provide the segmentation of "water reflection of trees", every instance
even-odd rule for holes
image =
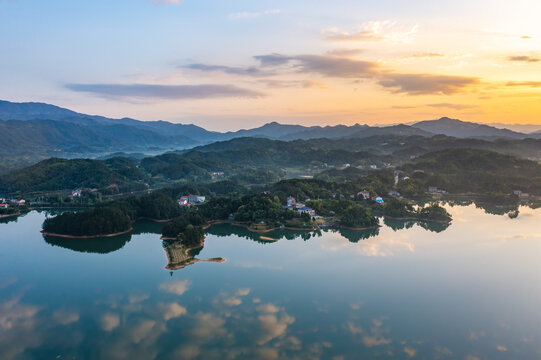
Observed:
[[[11,217],[0,218],[0,224],[6,224],[14,222],[17,222],[20,217],[21,216],[9,216]]]
[[[47,236],[43,235],[45,242],[53,246],[57,246],[77,252],[101,254],[107,254],[118,250],[124,247],[131,239],[131,234],[125,234],[114,237],[106,238],[84,239],[71,239]]]
[[[261,233],[253,232],[241,226],[237,226],[229,224],[218,224],[212,226],[206,230],[206,234],[222,237],[227,237],[233,235],[243,238],[248,239],[261,244],[272,244],[277,240],[281,239],[292,240],[299,238],[301,238],[306,241],[314,237],[321,236],[321,231],[317,230],[315,231],[302,231],[282,229],[276,230],[266,233]],[[272,239],[274,240],[267,240]]]
[[[533,209],[537,209],[541,207],[541,201],[537,200],[527,199],[518,200],[518,198],[509,197],[503,202],[501,198],[493,199],[487,196],[482,197],[479,197],[466,199],[456,198],[447,198],[441,202],[452,207],[457,206],[468,206],[473,205],[477,208],[484,210],[485,213],[493,215],[503,216],[507,215],[511,218],[517,218],[520,213],[520,207],[527,207]]]
[[[452,223],[434,222],[421,221],[411,220],[404,220],[392,219],[384,218],[384,224],[395,231],[412,228],[415,225],[417,225],[424,229],[428,231],[439,233],[445,231]]]
[[[133,235],[147,234],[149,233],[159,235],[164,224],[147,221],[140,221],[135,224],[132,232],[128,234],[125,234],[113,237],[89,239],[71,239],[47,236],[43,235],[45,242],[53,246],[56,246],[78,252],[100,254],[107,254],[122,249],[125,245],[131,241]]]
[[[380,229],[378,228],[373,228],[375,229],[359,230],[340,229],[338,230],[339,234],[353,243],[356,243],[362,240],[366,240],[372,237],[378,236],[379,234]]]

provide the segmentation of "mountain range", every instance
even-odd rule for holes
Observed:
[[[227,132],[210,131],[192,124],[178,124],[165,121],[144,121],[128,118],[115,119],[101,116],[84,114],[50,104],[30,102],[26,103],[17,103],[6,101],[0,101],[0,133],[2,137],[0,144],[0,167],[17,167],[19,162],[25,165],[53,156],[60,157],[97,157],[117,152],[156,154],[168,151],[191,148],[197,146],[244,137],[255,137],[286,141],[325,138],[330,139],[365,138],[382,135],[431,137],[438,134],[461,138],[481,138],[488,139],[505,138],[512,139],[541,138],[541,132],[536,132],[528,134],[481,124],[446,118],[418,122],[410,125],[374,126],[363,125],[309,126],[281,124],[272,122],[256,128]]]

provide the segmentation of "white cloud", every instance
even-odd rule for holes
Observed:
[[[345,31],[335,28],[324,30],[323,33],[327,40],[339,42],[374,42],[388,40],[395,42],[408,43],[412,41],[414,36],[418,30],[418,25],[407,28],[397,26],[396,22],[390,21],[371,21],[360,25],[358,28],[351,31]]]
[[[168,304],[162,304],[161,307],[163,313],[163,317],[165,321],[182,316],[186,314],[187,314],[187,309],[177,303],[170,303]]]
[[[55,311],[53,314],[53,319],[57,322],[62,325],[67,325],[78,321],[80,317],[78,313],[74,312],[62,311]]]
[[[189,283],[188,279],[184,281],[175,281],[171,283],[165,283],[160,285],[159,288],[162,291],[178,295],[183,295],[188,289]]]
[[[238,298],[233,297],[231,298],[226,299],[223,301],[225,305],[231,306],[237,306],[242,304],[242,300]]]
[[[103,315],[100,320],[100,322],[102,330],[107,331],[111,331],[118,327],[120,323],[120,319],[118,315],[113,313],[110,313]]]

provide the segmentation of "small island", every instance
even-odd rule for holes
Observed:
[[[448,223],[452,221],[451,215],[442,207],[436,203],[432,203],[425,207],[418,207],[417,209],[409,202],[396,198],[390,198],[383,207],[384,216],[388,218],[400,220],[412,220],[432,222]]]
[[[89,210],[77,212],[70,211],[45,220],[42,226],[42,233],[48,236],[85,239],[116,236],[128,233],[132,230],[133,224],[140,219],[144,219],[156,221],[169,221],[180,216],[182,212],[177,203],[161,191],[158,191],[149,195],[138,197],[133,196],[128,198],[119,200],[107,205],[103,205]]]

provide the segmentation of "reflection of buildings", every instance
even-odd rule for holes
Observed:
[[[169,242],[164,242],[164,250],[165,250],[168,263],[165,268],[168,270],[177,270],[182,269],[188,266],[200,261],[215,262],[225,262],[225,258],[198,259],[191,255],[189,249],[182,245],[179,241]]]

